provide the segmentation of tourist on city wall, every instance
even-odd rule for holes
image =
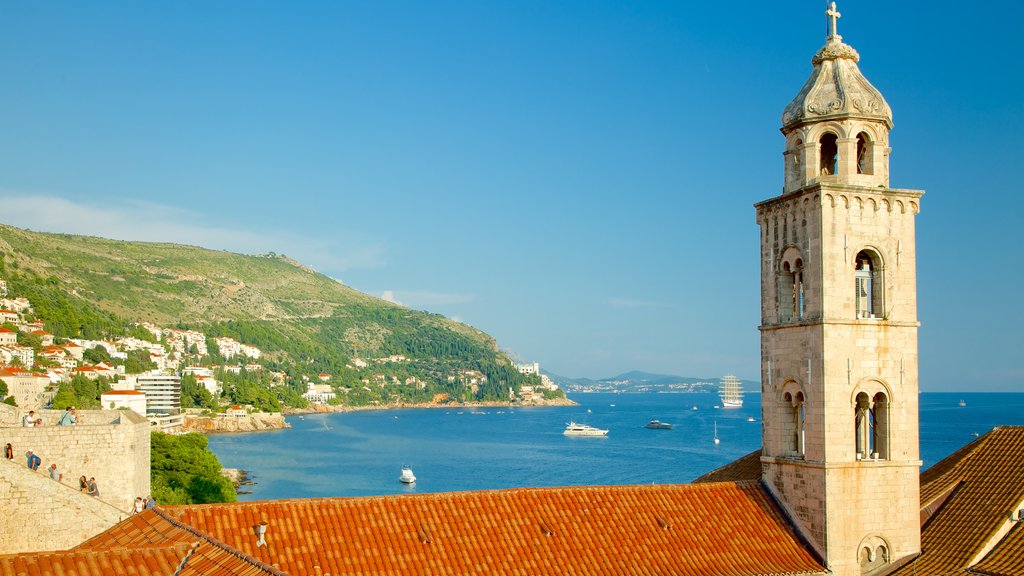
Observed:
[[[133,513],[136,514],[140,513],[144,510],[145,506],[142,497],[136,497],[133,509]]]
[[[77,416],[73,406],[67,408],[65,412],[60,418],[57,422],[58,426],[73,426],[77,424]]]
[[[82,476],[81,476],[79,481],[80,487],[80,491],[83,492],[88,492],[88,488],[89,488],[87,479],[84,475]]]
[[[38,455],[34,454],[30,448],[26,453],[27,461],[27,467],[32,470],[37,470],[41,463],[41,459]]]
[[[36,416],[34,410],[30,410],[28,414],[24,416],[23,421],[23,427],[35,427],[42,426],[43,424],[42,418]]]
[[[94,497],[99,497],[99,491],[94,477],[90,477],[88,483],[88,489],[87,494]]]
[[[58,482],[62,481],[62,473],[54,462],[49,469],[49,474],[51,479]]]
[[[155,498],[151,497],[153,496],[149,496],[144,500],[144,505],[145,509],[153,509],[156,504]]]
[[[14,458],[13,452],[13,448],[11,443],[7,443],[5,447],[5,458],[9,460],[13,460]]]

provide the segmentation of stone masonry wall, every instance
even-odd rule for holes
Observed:
[[[75,426],[55,426],[62,411],[38,411],[44,420],[44,427],[27,428],[8,424],[10,418],[4,418],[4,426],[0,428],[0,445],[12,444],[15,456],[14,463],[24,468],[26,464],[26,451],[30,449],[41,458],[40,475],[55,462],[63,474],[63,484],[77,491],[79,476],[96,477],[101,500],[125,512],[131,510],[135,498],[150,495],[150,424],[145,418],[131,411],[79,411],[82,423]]]
[[[76,488],[69,487],[54,481],[41,469],[36,472],[30,471],[18,460],[11,462],[0,459],[0,500],[3,504],[3,510],[0,514],[0,554],[36,551],[62,550],[73,547],[107,529],[126,517],[126,513],[98,499],[79,492]]]

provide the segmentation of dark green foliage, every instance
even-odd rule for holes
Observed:
[[[102,346],[95,346],[85,350],[83,358],[86,362],[94,365],[102,362],[110,364],[114,363],[108,351]]]
[[[140,349],[127,352],[127,357],[125,361],[125,370],[127,374],[138,374],[157,368],[156,364],[150,359],[149,351]]]
[[[237,498],[231,482],[220,474],[221,465],[215,454],[207,449],[208,443],[205,436],[195,433],[173,436],[160,432],[154,432],[151,436],[151,494],[159,502],[166,505],[235,502]]]
[[[214,408],[215,404],[211,393],[203,386],[198,383],[194,375],[190,373],[185,373],[181,379],[181,404],[183,408]]]
[[[18,344],[29,347],[37,351],[42,348],[42,340],[40,336],[34,334],[22,333],[18,337]]]
[[[8,281],[9,293],[27,297],[31,302],[36,316],[44,320],[47,331],[59,338],[83,337],[89,339],[100,339],[121,333],[124,323],[111,314],[102,311],[85,301],[68,295],[59,279],[55,277],[43,278],[18,274],[12,275]]]
[[[67,382],[63,382],[59,385],[57,393],[52,403],[54,409],[61,410],[71,406],[82,409],[101,408],[100,396],[105,392],[110,391],[110,386],[103,377],[93,381],[80,374],[76,374]]]

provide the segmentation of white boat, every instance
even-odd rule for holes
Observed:
[[[416,478],[412,470],[409,466],[403,466],[399,480],[401,483],[408,484],[412,484],[416,482]]]
[[[716,445],[720,443],[720,440],[717,434],[717,421],[715,421],[714,424],[714,444],[717,444]]]
[[[732,375],[726,375],[721,380],[719,394],[724,408],[730,408],[741,407],[743,404],[743,394],[742,385],[739,379]]]
[[[959,402],[959,407],[966,407],[967,405],[966,401],[962,399]]]
[[[569,436],[605,436],[608,434],[608,430],[604,430],[584,424],[581,424],[570,421],[567,425],[564,431],[564,435]]]

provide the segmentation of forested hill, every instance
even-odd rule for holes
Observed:
[[[375,400],[424,400],[445,393],[463,400],[508,399],[508,390],[538,379],[520,375],[488,334],[442,316],[408,309],[359,292],[279,254],[251,256],[170,243],[127,242],[93,237],[32,232],[0,224],[0,277],[7,281],[10,294],[30,298],[35,314],[57,338],[109,338],[123,334],[132,323],[148,322],[162,326],[200,330],[210,337],[229,336],[264,352],[260,362],[268,368],[287,371],[296,381],[302,375],[331,374],[337,384],[354,388],[368,376],[352,366],[353,358],[375,359],[401,355],[411,360],[400,365],[370,366],[376,376],[384,375],[388,381],[419,379],[418,390],[374,391]],[[474,370],[486,376],[471,394],[451,384],[452,376]]]

